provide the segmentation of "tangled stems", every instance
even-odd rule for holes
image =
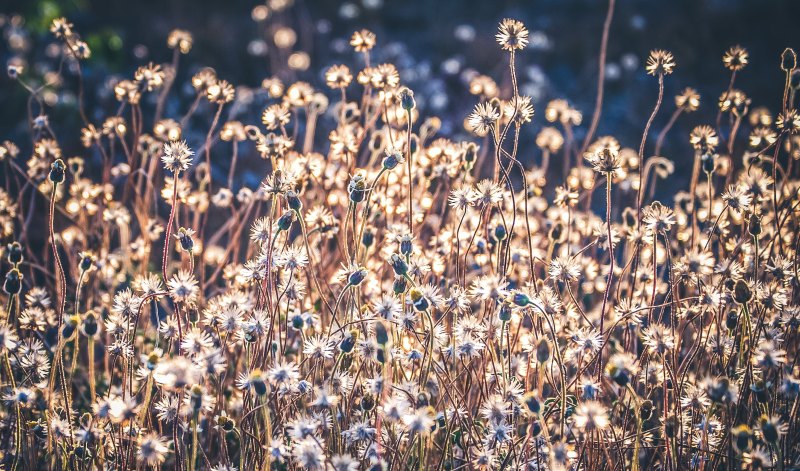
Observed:
[[[11,467],[12,471],[18,469],[22,451],[23,430],[22,425],[23,416],[19,401],[14,398],[13,400],[15,412],[14,421],[15,428],[14,437],[14,457]],[[3,352],[3,362],[6,374],[11,384],[12,394],[16,392],[17,385],[13,370],[12,370],[9,358],[8,350],[1,345]],[[11,306],[16,295],[10,293],[9,297],[7,315],[6,320],[8,320],[11,312]]]

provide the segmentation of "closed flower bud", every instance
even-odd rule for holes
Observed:
[[[771,386],[771,382],[766,382],[762,380],[759,380],[750,385],[750,387],[755,396],[757,401],[763,404],[767,403],[770,399],[769,391]]]
[[[392,170],[395,168],[404,160],[400,151],[394,149],[390,150],[387,150],[386,155],[383,160],[382,165],[385,170]]]
[[[669,415],[666,420],[664,424],[664,431],[665,435],[669,438],[673,438],[676,436],[678,425],[677,418],[673,415]]]
[[[194,384],[190,389],[190,402],[194,411],[198,411],[202,406],[202,399],[203,391],[200,385]]]
[[[361,284],[367,276],[368,272],[365,268],[360,268],[352,272],[348,277],[348,284],[352,286],[357,286]]]
[[[542,338],[537,344],[536,349],[536,358],[539,363],[542,364],[546,363],[549,359],[551,354],[550,343],[546,339]]]
[[[194,241],[192,237],[193,230],[180,227],[178,232],[175,236],[179,241],[182,249],[185,251],[190,252],[194,249]]]
[[[501,306],[498,315],[499,319],[504,322],[508,322],[511,318],[511,308],[508,304],[504,302]]]
[[[516,305],[520,307],[525,307],[529,305],[531,301],[529,297],[524,293],[517,291],[512,296],[512,302]]]
[[[9,295],[16,295],[20,293],[23,276],[21,272],[15,268],[12,268],[6,275],[4,285],[4,291]]]
[[[396,254],[392,254],[390,258],[390,263],[395,273],[399,276],[405,276],[408,272],[408,266],[404,259],[400,255]]]
[[[96,316],[93,311],[89,311],[85,316],[81,325],[81,329],[82,333],[88,337],[93,337],[97,334],[99,329]]]
[[[756,237],[760,235],[762,231],[761,220],[761,216],[756,214],[751,214],[748,227],[748,231],[751,235]]]
[[[363,411],[368,412],[372,410],[375,406],[375,398],[370,394],[365,394],[362,399],[360,406]]]
[[[425,407],[429,406],[430,402],[428,395],[425,393],[420,393],[417,395],[416,402],[416,407],[418,408]]]
[[[398,98],[403,109],[410,112],[412,110],[416,107],[413,91],[404,86],[398,93]]]
[[[500,224],[499,224],[495,227],[494,231],[494,235],[497,241],[504,241],[507,236],[507,231],[504,225]]]
[[[51,169],[49,173],[49,179],[52,183],[56,184],[63,183],[65,179],[65,174],[66,166],[62,159],[56,159],[51,166]]]
[[[267,393],[268,388],[266,382],[260,377],[254,377],[251,381],[252,386],[257,395],[262,396]]]
[[[286,196],[287,204],[289,208],[297,213],[301,211],[303,206],[302,202],[296,192],[292,190],[286,191]]]
[[[753,434],[751,430],[748,426],[743,424],[734,428],[731,432],[734,448],[740,453],[748,452],[751,448],[752,444]]]
[[[725,322],[726,326],[729,330],[734,330],[738,324],[739,315],[737,311],[732,310],[727,313]]]
[[[640,416],[643,421],[649,420],[652,415],[653,409],[653,402],[650,400],[645,400],[641,402],[640,412]]]
[[[522,402],[526,409],[532,414],[539,414],[541,409],[541,403],[536,396],[534,392],[529,392],[525,394]]]
[[[286,231],[290,228],[296,214],[292,211],[287,211],[277,220],[277,226],[279,231]]]
[[[560,240],[561,237],[563,232],[563,226],[560,222],[556,222],[553,226],[550,231],[549,237],[550,235],[550,240],[555,241]]]
[[[358,332],[360,331],[353,329],[355,330],[350,331],[348,335],[341,341],[339,345],[339,349],[344,353],[351,353],[355,345],[356,341],[358,337]]]
[[[378,321],[375,325],[375,334],[376,340],[378,344],[385,347],[389,341],[389,337],[387,329],[385,325],[382,321]]]
[[[529,432],[532,437],[538,437],[541,433],[543,429],[542,426],[541,422],[537,421],[532,422],[529,427]]]
[[[19,242],[13,242],[7,246],[7,259],[9,263],[13,265],[17,265],[23,261],[23,255],[22,248]]]
[[[790,48],[786,48],[783,52],[781,56],[781,69],[785,72],[790,72],[794,70],[797,66],[797,58],[796,54],[794,50]]]
[[[363,176],[359,175],[355,175],[350,181],[348,185],[348,192],[351,203],[358,203],[363,201],[365,197],[366,193],[366,183]]]
[[[229,432],[233,430],[235,426],[235,422],[231,418],[226,415],[220,415],[216,417],[217,424],[224,432]]]
[[[748,302],[752,299],[752,292],[746,281],[742,279],[737,280],[734,286],[733,295],[734,300],[739,304],[744,304]]]
[[[362,237],[362,244],[367,248],[372,246],[374,242],[374,233],[371,229],[367,228],[366,228]]]
[[[473,143],[469,143],[464,150],[464,160],[467,162],[474,162],[477,156],[477,149],[478,151],[477,145]]]
[[[400,253],[407,256],[411,254],[413,250],[413,237],[409,235],[403,235],[400,240]]]
[[[405,292],[407,288],[407,280],[403,277],[395,277],[393,284],[393,292],[396,294],[401,294]]]
[[[429,306],[429,302],[422,292],[422,291],[416,288],[412,288],[409,293],[413,305],[415,309],[421,312],[427,310]]]
[[[93,254],[89,252],[82,252],[80,255],[80,259],[79,266],[81,271],[85,272],[89,270],[93,267],[95,262],[95,258]]]

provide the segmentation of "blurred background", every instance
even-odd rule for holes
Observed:
[[[135,68],[150,61],[166,63],[172,58],[165,39],[174,27],[189,30],[195,37],[194,48],[183,60],[177,83],[186,83],[190,75],[204,65],[215,68],[220,77],[256,90],[264,78],[277,73],[286,81],[303,79],[324,90],[323,71],[332,64],[345,63],[357,71],[363,64],[347,43],[354,29],[368,28],[377,34],[378,45],[373,53],[374,61],[394,62],[400,71],[402,82],[413,88],[424,116],[437,115],[443,119],[443,133],[455,137],[464,132],[463,120],[478,100],[468,92],[467,83],[478,72],[493,77],[501,87],[508,82],[507,55],[499,50],[494,38],[498,22],[506,16],[521,19],[531,32],[529,49],[518,55],[521,93],[532,95],[537,114],[523,139],[531,140],[542,125],[545,103],[554,98],[566,98],[584,114],[584,126],[577,134],[578,139],[588,125],[594,105],[600,36],[608,2],[600,0],[492,0],[478,1],[436,0],[272,0],[266,3],[247,0],[0,0],[4,41],[0,45],[0,57],[5,63],[21,59],[33,70],[55,66],[56,61],[48,58],[47,45],[55,41],[47,29],[52,18],[66,16],[93,50],[85,72],[99,117],[114,107],[113,98],[103,105],[110,81],[131,76]],[[650,49],[663,48],[675,53],[677,71],[666,79],[665,103],[650,136],[655,136],[674,110],[673,96],[688,85],[702,93],[700,111],[680,118],[663,153],[680,164],[692,158],[685,136],[695,124],[714,122],[717,98],[726,89],[730,75],[721,62],[722,53],[736,43],[750,50],[750,65],[737,76],[737,84],[752,100],[752,107],[764,105],[774,109],[780,103],[784,76],[780,69],[780,55],[785,47],[800,48],[797,22],[800,17],[800,2],[793,0],[617,0],[609,41],[606,98],[598,135],[613,134],[626,146],[638,147],[642,129],[657,97],[657,80],[645,74],[644,62]],[[24,93],[4,75],[0,86],[0,138],[7,139],[26,131]],[[166,114],[179,114],[192,92],[188,85],[177,90]],[[74,98],[68,90],[54,95],[53,113],[66,112]],[[251,117],[236,116],[243,121],[257,122],[261,105],[256,93]],[[281,48],[275,44],[279,28],[289,28],[282,37]],[[294,58],[296,67],[289,69],[284,65]],[[246,116],[247,106],[237,111]]]

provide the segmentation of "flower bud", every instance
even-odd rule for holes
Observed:
[[[292,190],[286,191],[286,198],[288,207],[292,210],[298,213],[302,210],[303,204],[296,192]]]
[[[9,263],[13,265],[17,265],[23,261],[23,255],[22,248],[19,242],[14,241],[7,246],[7,259]]]
[[[416,105],[413,91],[406,87],[403,87],[398,93],[398,97],[402,108],[409,112],[414,109]]]
[[[287,211],[278,219],[277,224],[278,231],[286,231],[290,228],[296,214],[292,211]]]
[[[746,281],[742,279],[737,280],[734,286],[733,297],[735,302],[739,304],[744,304],[748,302],[752,299],[752,292]]]
[[[760,235],[762,231],[761,220],[761,216],[756,214],[751,214],[748,227],[748,231],[752,236],[756,237]]]
[[[23,277],[22,273],[16,268],[12,268],[6,275],[4,285],[4,291],[9,295],[16,295],[20,293],[21,289],[21,285]]]
[[[398,166],[403,160],[402,154],[396,149],[386,150],[386,155],[383,160],[382,165],[385,170],[392,170]]]
[[[365,228],[364,233],[362,237],[362,244],[367,248],[372,246],[374,242],[374,233],[371,229],[367,228]]]
[[[367,276],[368,272],[365,268],[359,268],[352,272],[348,277],[348,284],[351,286],[357,286],[361,284]]]
[[[794,50],[790,48],[786,48],[783,52],[781,56],[781,69],[785,72],[790,72],[794,70],[797,66],[797,56]]]
[[[49,178],[52,183],[56,184],[63,183],[65,179],[65,174],[66,166],[61,159],[56,159],[51,166],[51,169],[49,173]]]
[[[95,262],[95,258],[93,254],[89,252],[82,252],[80,255],[79,267],[81,271],[85,272],[89,270],[93,267]]]
[[[413,250],[413,237],[409,235],[403,235],[400,240],[400,253],[407,256],[411,254]]]
[[[339,349],[344,353],[348,353],[352,352],[358,337],[358,330],[354,329],[355,330],[351,330],[347,336],[343,338],[339,345]]]
[[[499,224],[495,227],[494,231],[494,235],[497,241],[504,241],[507,236],[507,231],[504,225],[500,224]]]
[[[385,324],[381,321],[377,321],[375,325],[375,332],[376,340],[378,344],[384,347],[389,343],[389,337],[388,332]]]
[[[359,175],[355,175],[350,181],[348,185],[348,192],[351,203],[358,203],[363,201],[366,195],[366,183],[363,176]]]
[[[93,311],[89,311],[85,316],[81,325],[81,329],[82,333],[88,337],[93,337],[97,334],[99,330],[96,316]]]
[[[520,307],[525,307],[529,305],[531,301],[529,297],[524,293],[517,291],[512,294],[512,302],[516,305]]]
[[[542,364],[546,363],[549,360],[551,352],[550,348],[550,344],[545,338],[541,338],[536,347],[536,358],[539,363]]]
[[[407,280],[403,277],[395,277],[393,284],[393,292],[396,294],[401,294],[405,292],[407,288]]]
[[[415,309],[421,312],[427,310],[429,306],[429,302],[425,296],[423,295],[422,291],[417,288],[412,288],[409,293],[413,305]]]
[[[401,256],[397,254],[393,254],[390,258],[390,263],[395,273],[399,276],[405,276],[408,272],[408,266]]]

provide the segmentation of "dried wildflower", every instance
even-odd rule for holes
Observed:
[[[187,271],[179,270],[167,283],[170,295],[175,301],[186,303],[194,302],[199,294],[199,288],[198,283],[194,275]]]
[[[285,105],[281,104],[273,104],[266,108],[262,114],[262,121],[268,130],[275,130],[288,124],[291,116]]]
[[[778,115],[776,122],[776,126],[779,131],[791,134],[795,134],[800,133],[800,114],[794,109],[790,109]]]
[[[469,117],[468,122],[471,130],[478,136],[486,136],[495,125],[500,116],[499,112],[495,106],[488,102],[484,103],[479,103]]]
[[[150,63],[146,66],[139,67],[134,74],[135,82],[141,85],[145,90],[150,91],[160,88],[164,84],[165,74],[160,65]]]
[[[178,173],[188,170],[191,164],[194,152],[190,150],[185,141],[173,141],[165,144],[162,157],[162,161],[166,169],[174,173]]]
[[[523,23],[517,20],[506,18],[500,23],[496,37],[498,43],[503,50],[512,51],[524,49],[527,45],[529,41],[529,32]]]
[[[476,205],[489,205],[499,203],[503,197],[503,191],[501,186],[490,180],[481,180],[476,186],[472,192],[472,198]]]
[[[621,165],[619,159],[619,153],[614,148],[604,147],[597,150],[597,151],[585,154],[584,157],[596,172],[606,175],[613,179],[621,170]]]
[[[713,128],[707,125],[702,125],[694,128],[690,134],[690,142],[695,149],[703,153],[713,152],[719,143],[719,140],[717,135]]]
[[[738,71],[744,68],[748,64],[749,56],[747,50],[738,45],[730,48],[723,54],[722,60],[725,67],[732,71]]]
[[[698,110],[700,103],[700,95],[696,90],[690,87],[686,87],[680,94],[675,96],[675,105],[686,112],[692,112]]]
[[[167,44],[170,49],[177,49],[183,54],[188,54],[192,47],[193,43],[193,36],[187,31],[179,29],[175,29],[170,32],[167,40]]]
[[[150,433],[139,438],[139,447],[137,451],[137,458],[143,462],[150,466],[157,466],[162,464],[166,459],[166,455],[169,451],[165,439],[154,433]]]
[[[671,227],[675,224],[676,220],[673,211],[658,202],[655,202],[644,208],[642,222],[649,230],[655,233],[662,234],[670,231]]]
[[[375,34],[368,30],[362,28],[362,30],[354,32],[350,40],[350,44],[356,52],[368,52],[375,46],[376,42],[376,38]]]
[[[607,428],[610,424],[607,408],[597,401],[585,401],[578,406],[575,412],[574,421],[575,426],[579,429],[586,432],[601,431]]]
[[[672,53],[664,50],[652,50],[647,58],[646,70],[649,75],[668,75],[672,73],[676,64]]]
[[[555,127],[543,127],[536,138],[536,145],[542,149],[552,153],[556,153],[560,150],[564,143],[564,137]]]
[[[235,94],[234,87],[228,82],[224,80],[217,80],[207,86],[206,91],[206,97],[210,102],[221,105],[233,101]]]
[[[353,78],[349,68],[345,65],[333,65],[326,71],[325,76],[326,82],[329,87],[333,89],[342,89],[347,87],[351,82]]]
[[[527,96],[521,96],[517,95],[503,105],[503,114],[508,120],[513,118],[516,123],[521,124],[529,123],[533,119],[534,109],[531,103],[531,97]]]
[[[71,39],[74,34],[73,29],[73,24],[69,23],[65,18],[62,17],[53,19],[50,27],[50,31],[59,39]]]

